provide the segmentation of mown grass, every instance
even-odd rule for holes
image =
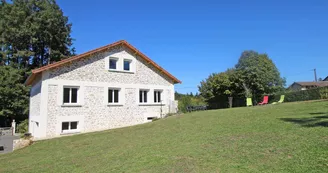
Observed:
[[[153,172],[280,172],[328,172],[328,101],[321,102],[311,102],[289,103],[257,107],[226,109],[192,113],[171,117],[151,123],[136,126],[93,133],[72,136],[37,142],[29,147],[4,155],[0,155],[0,172]]]

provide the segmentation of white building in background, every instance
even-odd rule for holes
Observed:
[[[164,116],[169,113],[175,113],[177,109],[177,105],[174,97],[174,84],[182,82],[176,78],[134,47],[125,41],[119,41],[114,43],[46,66],[33,70],[26,82],[26,85],[31,85],[29,121],[29,131],[36,139],[49,138],[72,133],[82,133],[115,128],[129,126],[149,122],[152,118]]]

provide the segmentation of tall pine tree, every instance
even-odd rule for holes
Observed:
[[[19,68],[26,68],[31,69],[49,64],[51,62],[58,61],[74,54],[74,49],[71,48],[73,40],[70,35],[72,26],[68,21],[68,17],[63,15],[62,11],[56,3],[55,0],[14,0],[10,3],[2,0],[0,6],[0,28],[1,64],[17,66]]]
[[[28,114],[28,92],[29,88],[23,85],[23,83],[32,69],[43,66],[56,61],[72,56],[74,53],[74,48],[72,48],[71,28],[72,26],[68,19],[57,4],[55,0],[11,0],[13,1],[0,0],[0,76],[0,116],[3,116],[20,120],[26,119]]]

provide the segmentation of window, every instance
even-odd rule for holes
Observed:
[[[78,89],[80,88],[76,87],[64,87],[63,98],[63,102],[64,104],[77,103],[78,101]]]
[[[76,131],[77,130],[78,122],[76,121],[72,121],[74,122],[62,122],[62,132]]]
[[[125,72],[126,71],[130,71],[130,66],[131,60],[124,60],[124,64],[123,64]]]
[[[108,92],[108,103],[119,103],[119,91],[121,90],[117,89],[109,89]]]
[[[161,93],[163,92],[159,91],[154,91],[154,103],[160,103],[161,101]]]
[[[109,69],[113,69],[116,70],[117,68],[117,63],[118,59],[116,59],[110,58],[109,63]]]
[[[148,90],[140,90],[139,93],[139,102],[142,103],[147,103],[147,98]]]

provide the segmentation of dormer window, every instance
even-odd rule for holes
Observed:
[[[118,59],[114,58],[110,58],[109,61],[109,69],[113,70],[117,70],[117,65]]]
[[[124,68],[123,66],[124,71],[130,71],[131,69],[130,68],[131,60],[124,59],[124,65],[123,63]]]

